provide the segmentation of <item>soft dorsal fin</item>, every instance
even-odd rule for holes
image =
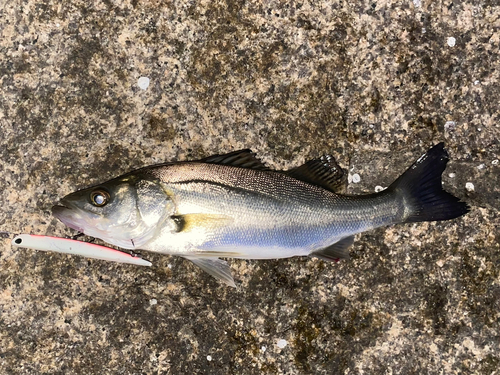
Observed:
[[[245,149],[243,150],[235,151],[227,154],[219,155],[215,155],[199,160],[202,162],[213,164],[218,164],[227,165],[244,168],[262,170],[269,170],[269,168],[263,164],[263,162],[257,158],[253,152],[249,149]]]
[[[319,158],[313,159],[298,167],[284,172],[285,173],[294,178],[311,184],[316,185],[333,192],[338,193],[344,192],[345,184],[344,172],[342,169],[337,163],[333,157],[329,155],[326,155]]]
[[[344,238],[330,246],[323,249],[312,252],[309,256],[319,258],[323,260],[332,261],[337,261],[340,259],[348,259],[349,255],[348,248],[353,244],[354,240],[354,236],[350,236],[345,238]]]

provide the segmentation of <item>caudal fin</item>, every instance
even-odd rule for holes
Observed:
[[[469,211],[469,206],[458,198],[443,190],[442,185],[441,176],[449,159],[447,151],[444,148],[444,143],[441,142],[430,149],[427,153],[422,156],[388,188],[391,190],[403,196],[408,213],[405,217],[405,222],[436,221],[453,219],[463,215]]]

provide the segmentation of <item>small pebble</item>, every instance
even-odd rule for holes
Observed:
[[[375,188],[375,192],[379,192],[384,190],[387,188],[380,186],[376,186]]]
[[[353,174],[352,177],[352,182],[355,183],[359,183],[361,179],[359,174]]]
[[[209,361],[212,361],[212,356],[208,355],[207,355],[206,359]]]
[[[481,164],[476,167],[479,169],[484,169],[485,168],[485,164]]]
[[[282,349],[286,347],[288,343],[287,342],[287,341],[283,339],[279,339],[281,340],[278,340],[277,344],[278,348]]]
[[[142,90],[146,90],[149,86],[150,82],[150,79],[147,77],[140,77],[138,80],[138,85]]]
[[[453,37],[448,37],[447,39],[447,43],[450,47],[454,47],[456,43],[456,39]]]
[[[499,164],[499,160],[497,159],[496,159],[492,161],[493,166],[494,165],[498,165]]]
[[[152,306],[157,304],[157,299],[151,299],[149,302],[150,305]]]
[[[467,182],[465,186],[467,191],[471,192],[475,190],[474,185],[473,183],[469,182]]]
[[[456,122],[452,121],[447,121],[444,126],[445,130],[454,130],[456,127]]]
[[[262,347],[261,345],[260,351],[263,353],[265,353],[267,349],[267,347],[263,345]]]
[[[449,177],[452,178],[453,178],[457,175],[454,173],[449,173]]]

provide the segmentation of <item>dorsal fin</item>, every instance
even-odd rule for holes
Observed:
[[[285,173],[294,178],[311,184],[319,186],[327,190],[337,193],[343,192],[345,185],[344,171],[342,169],[337,163],[333,157],[329,155],[325,155],[319,158],[313,159],[298,167],[284,172]]]
[[[202,162],[213,164],[218,164],[227,165],[244,168],[262,170],[268,170],[270,169],[261,162],[250,149],[244,149],[221,155],[215,155],[199,160]]]

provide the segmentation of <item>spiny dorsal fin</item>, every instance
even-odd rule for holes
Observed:
[[[268,170],[270,169],[261,162],[250,149],[245,149],[243,150],[235,151],[227,154],[219,155],[215,155],[199,160],[202,162],[213,164],[218,164],[227,165],[244,168],[262,170]]]
[[[336,193],[340,193],[344,191],[345,185],[344,171],[342,169],[337,163],[333,157],[329,155],[326,155],[319,158],[313,159],[298,167],[284,172],[294,178],[311,184],[316,185]]]
[[[348,259],[349,255],[348,248],[353,244],[354,240],[354,236],[351,236],[344,238],[330,246],[320,250],[314,252],[310,254],[310,256],[319,258],[323,260],[332,261],[336,261],[340,259]]]

